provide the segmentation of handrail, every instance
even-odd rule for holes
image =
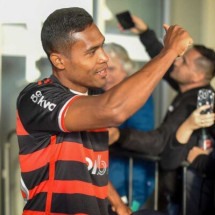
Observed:
[[[119,146],[113,145],[109,147],[109,150],[110,154],[118,156],[125,156],[129,158],[134,158],[146,160],[150,161],[155,162],[155,178],[154,205],[154,210],[158,210],[158,192],[159,170],[159,166],[160,156],[156,156],[130,150],[125,149]],[[182,206],[182,210],[183,208],[182,214],[185,215],[186,215],[186,189],[187,189],[186,185],[187,169],[189,165],[189,162],[185,161],[184,160],[181,164],[181,166],[183,169],[183,187]],[[132,196],[132,188],[129,187],[129,198],[133,197]],[[129,169],[133,163],[132,164],[130,160],[129,159]],[[133,180],[132,179],[132,176],[129,176],[129,180]],[[130,181],[129,182],[129,186],[131,186],[132,182]],[[131,202],[131,199],[129,199],[129,202]],[[132,174],[132,170],[128,170],[131,171]]]
[[[120,156],[124,156],[129,158],[129,183],[128,194],[129,206],[131,206],[132,198],[132,194],[133,190],[132,189],[133,171],[133,158],[147,160],[147,161],[151,161],[155,163],[155,179],[154,198],[154,210],[158,210],[158,201],[159,177],[159,165],[160,157],[138,152],[133,151],[124,149],[118,146],[117,146],[114,145],[109,148],[109,151],[111,155]]]

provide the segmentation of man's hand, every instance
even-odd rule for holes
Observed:
[[[112,206],[112,210],[118,215],[131,215],[132,213],[131,209],[126,205],[122,202],[123,203],[117,206],[119,207],[115,208],[116,207]]]
[[[111,127],[113,128],[110,128],[108,129],[109,133],[109,145],[111,145],[116,142],[119,138],[120,134],[119,129],[117,128]]]
[[[193,44],[193,41],[191,37],[188,32],[181,27],[177,25],[167,26],[169,25],[165,24],[163,26],[166,32],[166,34],[164,38],[164,49],[170,49],[174,50],[177,54],[178,56],[182,56],[189,46]]]
[[[200,155],[204,155],[202,154],[207,155],[211,152],[210,151],[204,150],[198,147],[193,147],[189,152],[188,154],[187,161],[191,163]]]
[[[109,202],[110,202],[112,206],[112,210],[116,213],[118,214],[116,215],[131,215],[132,213],[131,209],[126,205],[124,203],[121,199],[119,195],[113,186],[111,182],[109,182],[108,185],[108,196]]]
[[[146,31],[148,28],[147,24],[140,18],[134,15],[131,16],[133,22],[134,22],[135,27],[129,29],[132,33],[137,34],[139,34]],[[118,26],[119,30],[123,32],[124,30],[122,26],[118,23]]]
[[[200,113],[204,110],[206,110],[211,106],[207,105],[205,105],[193,111],[191,115],[184,121],[178,129],[176,135],[176,139],[182,144],[187,144],[194,130],[205,127],[209,127],[213,125],[214,123],[215,118],[215,114],[214,113],[202,114]]]
[[[214,113],[202,114],[201,113],[202,111],[206,110],[211,106],[207,105],[203,105],[205,106],[202,106],[197,109],[191,114],[187,120],[188,125],[187,128],[188,129],[194,130],[205,127],[209,127],[213,125],[214,123],[215,118],[215,114]]]

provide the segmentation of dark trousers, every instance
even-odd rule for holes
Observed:
[[[187,207],[186,214],[189,215],[189,214],[196,215],[213,215],[215,214],[214,195],[214,181],[203,176],[198,174],[195,170],[191,169],[188,168],[187,175],[187,197],[186,195],[187,200],[186,203]]]
[[[215,202],[214,198],[215,192],[214,180],[210,179],[198,174],[194,169],[188,167],[186,177],[186,215],[215,215]],[[160,211],[164,211],[170,215],[182,215],[182,186],[183,180],[182,182],[183,173],[180,168],[173,171],[165,171],[161,172],[160,185],[159,208]]]

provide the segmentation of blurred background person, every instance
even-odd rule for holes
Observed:
[[[137,71],[139,65],[130,58],[125,48],[118,44],[114,43],[108,43],[104,45],[104,49],[109,56],[107,82],[103,90],[108,90],[118,84],[125,79],[130,75]],[[131,207],[132,211],[137,211],[147,200],[153,192],[154,188],[154,163],[149,161],[144,160],[134,159],[133,166],[133,179],[132,183],[133,185],[132,189],[133,191]],[[129,169],[129,158],[110,154],[110,161],[109,176],[111,181],[118,192],[124,201],[128,204],[128,191]],[[122,124],[119,128],[130,128],[135,129],[141,131],[146,131],[154,129],[154,107],[153,96],[151,95],[145,104],[133,115]]]

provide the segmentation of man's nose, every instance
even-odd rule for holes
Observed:
[[[101,49],[101,50],[99,54],[99,63],[107,63],[109,59],[108,55],[105,53],[104,49]]]

